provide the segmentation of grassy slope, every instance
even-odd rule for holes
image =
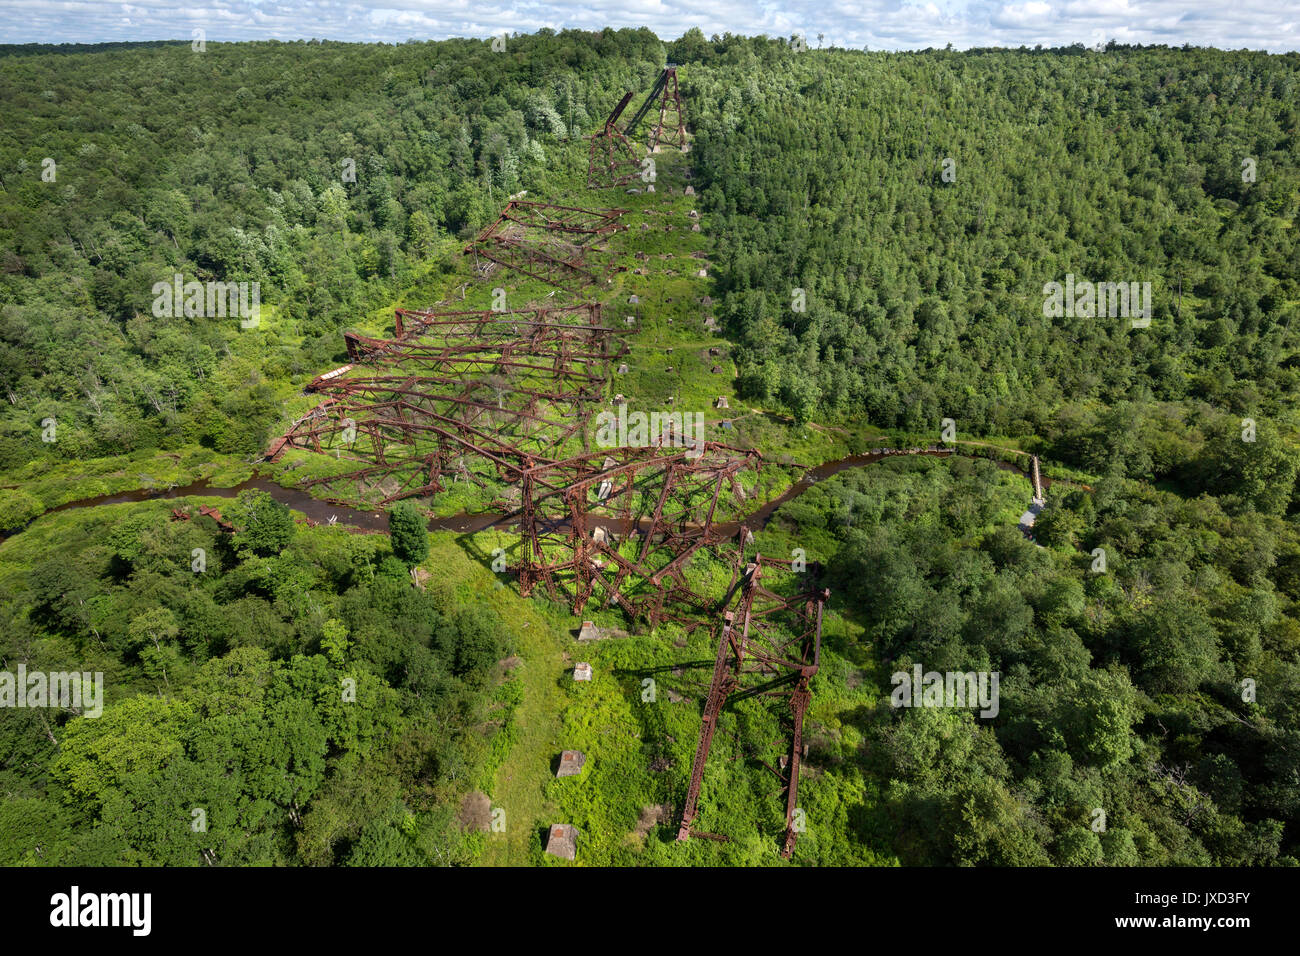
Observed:
[[[565,636],[540,602],[521,598],[515,590],[504,586],[490,568],[492,549],[506,543],[499,535],[478,534],[472,543],[449,533],[431,534],[431,554],[424,566],[432,573],[428,588],[451,591],[461,603],[484,603],[494,608],[511,629],[516,655],[522,662],[511,675],[513,710],[493,742],[494,758],[481,774],[479,784],[490,797],[493,807],[505,810],[505,831],[489,833],[483,840],[481,860],[488,865],[523,865],[535,861],[542,849],[536,831],[552,822],[556,808],[545,799],[545,786],[550,774],[550,762],[560,736],[556,686],[565,666],[563,659]]]

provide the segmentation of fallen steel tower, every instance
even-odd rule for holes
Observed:
[[[574,613],[580,613],[597,589],[605,606],[619,605],[633,619],[644,619],[651,628],[674,615],[671,602],[665,610],[666,595],[673,590],[690,594],[683,571],[695,552],[726,540],[718,519],[720,505],[730,516],[745,502],[741,473],[760,471],[761,453],[704,441],[696,447],[613,448],[559,461],[538,462],[520,472],[521,504],[519,525],[523,550],[518,567],[521,594],[526,596],[540,584],[554,601],[568,600]]]
[[[474,274],[484,278],[494,265],[509,268],[577,295],[587,286],[606,284],[609,271],[588,261],[594,241],[628,228],[617,221],[628,212],[622,209],[594,210],[512,199],[505,207],[497,219],[483,230],[463,251],[475,259]]]
[[[594,189],[622,186],[635,180],[641,175],[641,161],[628,137],[616,123],[634,95],[630,90],[624,96],[607,119],[602,129],[590,137],[587,187]]]
[[[363,467],[306,481],[303,486],[325,489],[325,499],[339,504],[384,505],[403,498],[425,496],[445,490],[447,477],[483,484],[489,480],[510,484],[535,461],[561,457],[563,446],[580,431],[602,400],[611,360],[624,352],[623,332],[602,324],[599,304],[561,308],[538,308],[512,313],[473,311],[446,313],[398,311],[392,340],[345,334],[350,364],[314,378],[306,390],[326,396],[321,403],[273,443],[267,454],[273,461],[287,448],[301,448],[363,463]]]
[[[777,574],[794,575],[792,562],[770,559],[759,554],[736,577],[721,607],[722,628],[677,839],[682,841],[693,835],[716,837],[714,834],[692,833],[710,749],[724,706],[730,701],[756,696],[771,696],[788,701],[790,722],[789,747],[777,768],[761,761],[779,780],[786,798],[786,826],[781,856],[790,857],[798,835],[797,804],[800,765],[804,754],[803,723],[811,697],[810,682],[819,669],[823,610],[830,591],[812,586],[787,598],[767,586]],[[815,583],[820,567],[810,563],[807,573]]]

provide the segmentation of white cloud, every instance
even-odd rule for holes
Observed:
[[[169,39],[188,40],[191,28],[204,27],[209,42],[257,39],[322,39],[385,42],[465,36],[487,37],[502,30],[527,33],[542,28],[648,27],[664,39],[674,39],[695,25],[707,35],[727,33],[785,36],[801,31],[814,46],[820,33],[828,45],[878,49],[912,49],[952,45],[956,47],[1091,44],[1102,36],[1127,42],[1265,49],[1275,53],[1300,49],[1300,20],[1284,9],[1295,0],[905,0],[641,0],[473,0],[282,0],[199,0],[192,6],[177,6],[173,0],[0,0],[0,42],[90,42]]]
[[[1051,5],[1045,2],[1028,2],[1020,4],[1006,5],[1001,9],[998,19],[1003,22],[1014,24],[1019,24],[1034,21],[1042,21],[1048,18],[1052,11]]]

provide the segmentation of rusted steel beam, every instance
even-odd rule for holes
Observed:
[[[635,94],[629,90],[625,94],[605,122],[604,127],[606,131],[617,129],[616,123]]]
[[[590,137],[587,185],[590,189],[616,188],[635,181],[641,176],[641,163],[630,140],[618,129],[600,131]]]
[[[493,223],[483,229],[464,251],[572,292],[567,283],[575,283],[580,287],[598,283],[602,280],[585,266],[586,243],[627,228],[618,221],[628,210],[606,209],[594,210],[512,199]]]
[[[792,714],[792,729],[788,759],[788,780],[786,786],[787,799],[786,806],[786,830],[783,838],[781,856],[788,859],[792,855],[797,839],[796,819],[799,776],[803,744],[803,721],[811,696],[808,677],[801,677],[797,687],[790,697],[790,703]]]
[[[463,346],[440,351],[412,349],[387,353],[374,359],[371,366],[377,371],[388,365],[404,367],[406,371],[397,377],[410,378],[413,374],[434,384],[443,384],[433,372],[442,372],[444,378],[454,376],[457,383],[471,380],[484,384],[482,380],[495,374],[507,376],[537,372],[553,379],[571,379],[588,386],[605,383],[608,379],[599,373],[600,367],[608,365],[608,355],[604,353],[586,353],[566,351],[551,354],[539,349],[512,348],[503,353],[498,349],[487,346]],[[322,376],[312,381],[304,390],[327,393],[341,391],[359,382],[394,376],[343,374],[322,380]],[[520,358],[534,357],[534,352],[540,357],[551,359],[548,364],[536,364],[517,360],[516,355]],[[349,370],[356,371],[358,366],[349,366]]]
[[[532,463],[552,461],[545,452],[565,445],[584,427],[603,395],[611,357],[626,346],[601,321],[601,307],[595,303],[572,307],[544,307],[507,314],[482,310],[441,313],[397,310],[395,339],[382,339],[348,333],[345,338],[352,364],[317,377],[307,387],[326,396],[320,405],[273,442],[270,453],[279,455],[287,446],[342,453],[367,465],[352,472],[312,479],[310,486],[347,489],[330,498],[341,503],[360,503],[362,487],[391,478],[382,502],[443,490],[446,473],[482,484],[486,480],[517,482],[525,453],[533,454]],[[544,477],[536,487],[557,494],[563,489]]]
[[[480,233],[478,238],[482,240],[499,233],[502,223],[509,221],[525,226],[590,236],[605,235],[626,228],[617,221],[629,211],[625,209],[590,209],[552,204],[534,201],[514,200],[508,202],[495,222]]]
[[[810,683],[819,668],[823,608],[830,592],[815,586],[787,598],[763,584],[773,571],[794,573],[792,562],[767,559],[760,554],[735,578],[723,602],[723,631],[719,641],[713,681],[706,705],[678,838],[690,837],[710,746],[721,711],[727,702],[759,695],[787,697],[792,723],[783,774],[776,771],[786,795],[786,825],[781,852],[786,858],[793,852],[798,832],[797,810],[799,774],[803,753],[804,720],[811,697]],[[814,564],[808,567],[814,581],[821,568]]]
[[[562,393],[550,393],[521,389],[495,389],[490,386],[476,385],[460,395],[437,394],[410,387],[411,379],[404,377],[379,377],[374,379],[354,380],[346,387],[338,390],[338,397],[350,400],[339,404],[346,406],[350,413],[372,416],[383,410],[404,410],[420,415],[429,414],[436,418],[442,419],[419,401],[433,406],[439,403],[498,413],[502,416],[549,425],[558,429],[569,428],[577,408],[567,406],[585,401],[580,396],[576,401]],[[564,406],[562,419],[556,420],[529,411],[539,398]],[[522,407],[504,406],[500,401],[508,392],[512,397],[523,396],[531,400]],[[478,400],[469,396],[485,387],[499,396],[496,403],[490,402],[491,394]],[[458,380],[432,376],[424,381],[445,385],[461,384]]]
[[[579,256],[563,259],[552,256],[533,244],[493,236],[466,247],[466,252],[481,256],[499,265],[513,269],[538,280],[567,290],[566,281],[575,281],[580,287],[600,283],[596,274],[582,267],[583,258]]]
[[[668,66],[663,73],[663,89],[660,101],[659,120],[650,133],[648,144],[652,152],[663,143],[684,148],[686,144],[684,113],[678,88],[676,69]]]
[[[636,179],[640,172],[640,162],[627,136],[617,125],[617,121],[634,95],[632,91],[628,91],[607,119],[602,130],[590,137],[587,186],[592,189],[618,187]]]
[[[703,711],[699,737],[677,837],[679,841],[687,839],[691,834],[691,825],[697,813],[699,795],[701,790],[703,775],[712,741],[722,709],[734,684],[734,680],[729,662],[729,656],[735,645],[732,635],[735,614],[732,610],[723,613],[724,621],[716,655],[713,675]]]
[[[527,491],[529,521],[535,524],[549,522],[549,535],[524,531],[525,536],[538,543],[525,554],[520,579],[546,579],[563,589],[563,580],[572,580],[570,596],[575,613],[580,611],[595,587],[601,589],[606,605],[618,604],[633,618],[647,619],[652,628],[662,620],[686,621],[702,602],[685,599],[690,592],[681,576],[682,569],[701,548],[720,542],[722,535],[708,523],[697,522],[695,499],[730,477],[740,468],[761,463],[759,454],[707,443],[703,449],[621,448],[533,465],[527,477],[532,480],[547,478],[551,486],[565,488],[563,495],[533,482]],[[596,542],[591,535],[599,528],[611,535],[644,538],[634,557],[625,557],[611,538]],[[561,496],[568,527],[557,527],[549,516],[557,513]],[[680,579],[678,586],[664,587],[668,578]],[[659,504],[657,511],[647,514],[651,501]]]
[[[582,303],[571,306],[537,306],[506,312],[491,310],[466,310],[442,312],[419,310],[397,309],[395,323],[397,338],[418,334],[427,327],[471,327],[466,335],[482,335],[484,325],[519,326],[548,325],[579,330],[587,327],[600,328],[602,309],[600,303]],[[569,317],[574,321],[564,321]],[[618,330],[608,329],[612,333]]]

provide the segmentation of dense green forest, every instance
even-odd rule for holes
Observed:
[[[1231,521],[1213,499],[1189,502],[1129,481],[1115,481],[1093,495],[1074,489],[1053,495],[1037,537],[1060,547],[1036,548],[1011,525],[989,527],[987,510],[969,503],[988,497],[988,474],[926,462],[916,475],[891,475],[884,468],[840,481],[792,515],[800,529],[824,525],[835,538],[837,584],[848,605],[862,609],[865,636],[888,669],[991,670],[1001,673],[1001,711],[987,722],[965,711],[915,710],[903,721],[882,705],[863,720],[870,741],[867,774],[889,780],[870,821],[904,863],[1152,865],[1262,864],[1296,856],[1294,838],[1283,832],[1297,818],[1296,691],[1300,684],[1300,631],[1285,613],[1300,595],[1286,566],[1300,556],[1297,529],[1273,516]],[[1257,680],[1258,700],[1243,704],[1241,680]],[[1094,569],[1094,546],[1109,556],[1104,574]],[[1097,808],[1105,812],[1105,829],[1093,827]]]
[[[210,517],[171,522],[167,505],[73,513],[23,534],[8,545],[0,585],[4,598],[5,660],[23,660],[29,671],[58,670],[75,660],[82,671],[104,673],[107,705],[100,717],[62,723],[43,710],[8,710],[4,719],[0,851],[2,862],[61,865],[228,863],[397,864],[468,859],[468,849],[444,806],[488,745],[467,723],[493,696],[492,675],[510,640],[502,621],[490,608],[412,587],[407,568],[378,537],[296,527],[288,509],[259,492],[245,492],[225,514],[244,530],[226,536]],[[194,832],[192,810],[203,810],[206,829]],[[183,555],[204,554],[202,574]]]
[[[795,49],[779,39],[605,30],[510,37],[504,53],[477,39],[384,46],[302,42],[0,49],[8,134],[0,145],[0,527],[14,533],[0,544],[0,669],[102,671],[107,702],[98,719],[63,710],[0,710],[0,864],[542,864],[542,829],[563,819],[580,827],[579,863],[774,865],[781,808],[753,747],[777,733],[776,717],[753,706],[728,711],[705,782],[704,827],[734,839],[677,844],[668,809],[681,804],[699,725],[698,675],[675,682],[672,707],[640,698],[640,677],[713,657],[699,633],[634,634],[577,651],[567,609],[521,597],[488,569],[509,535],[424,534],[418,508],[394,509],[389,538],[310,524],[259,491],[219,503],[228,527],[157,500],[44,513],[77,497],[208,477],[230,486],[252,473],[312,377],[347,360],[341,330],[385,328],[394,309],[458,300],[471,278],[460,250],[512,195],[630,205],[646,198],[584,191],[586,141],[626,89],[647,90],[666,62],[679,64],[701,236],[657,235],[655,250],[708,249],[708,289],[730,343],[723,378],[687,383],[691,402],[725,392],[737,408],[729,439],[811,465],[880,443],[935,443],[949,418],[959,440],[1039,453],[1056,478],[1029,540],[1017,526],[1030,482],[988,460],[909,458],[846,471],[784,504],[756,544],[766,554],[801,548],[828,568],[825,662],[814,682],[796,864],[1295,865],[1300,853],[1300,535],[1295,398],[1300,374],[1300,56],[1165,47],[905,53]],[[1001,672],[1000,713],[889,706],[890,674],[911,669]],[[153,314],[154,285],[175,275],[261,284],[261,322]],[[1116,316],[1045,316],[1045,286],[1067,278],[1152,284],[1150,327]],[[620,387],[662,401],[663,354]],[[577,745],[591,761],[582,778],[555,781],[550,758]],[[498,834],[467,810],[482,793],[512,821]],[[591,660],[598,677],[587,687],[570,679],[573,660]]]
[[[1300,163],[1294,146],[1300,115],[1300,65],[1296,58],[1205,51],[987,52],[894,56],[835,53],[790,57],[781,70],[740,81],[723,64],[735,54],[704,49],[701,62],[718,68],[692,72],[699,162],[708,178],[703,200],[714,210],[730,320],[747,353],[746,387],[755,397],[779,399],[805,416],[867,412],[873,421],[920,430],[947,416],[976,432],[1035,434],[1048,428],[1064,405],[1129,401],[1204,402],[1242,415],[1281,416],[1296,382],[1294,319],[1300,307],[1300,258],[1294,221],[1300,202]],[[1043,318],[1043,285],[1071,274],[1096,281],[1145,281],[1153,284],[1152,326],[1137,332],[1121,319]],[[806,290],[807,312],[791,311],[791,290]],[[1253,182],[1243,181],[1245,159],[1253,161]]]
[[[606,37],[528,37],[498,58],[479,40],[383,47],[325,43],[218,45],[199,55],[184,46],[8,59],[0,67],[0,92],[11,118],[0,161],[0,236],[4,249],[0,381],[6,399],[0,444],[0,470],[44,456],[77,459],[193,444],[244,457],[258,453],[279,413],[277,382],[331,364],[342,350],[338,330],[370,311],[386,309],[426,271],[446,267],[447,238],[473,233],[522,184],[541,188],[568,131],[589,130],[625,87],[641,88],[661,64],[664,48],[650,33],[626,31]],[[180,271],[188,280],[260,281],[264,316],[257,331],[206,319],[159,322],[151,315],[154,285]],[[58,442],[42,444],[39,422],[49,416],[59,421]],[[41,179],[46,157],[54,161],[54,182]]]

